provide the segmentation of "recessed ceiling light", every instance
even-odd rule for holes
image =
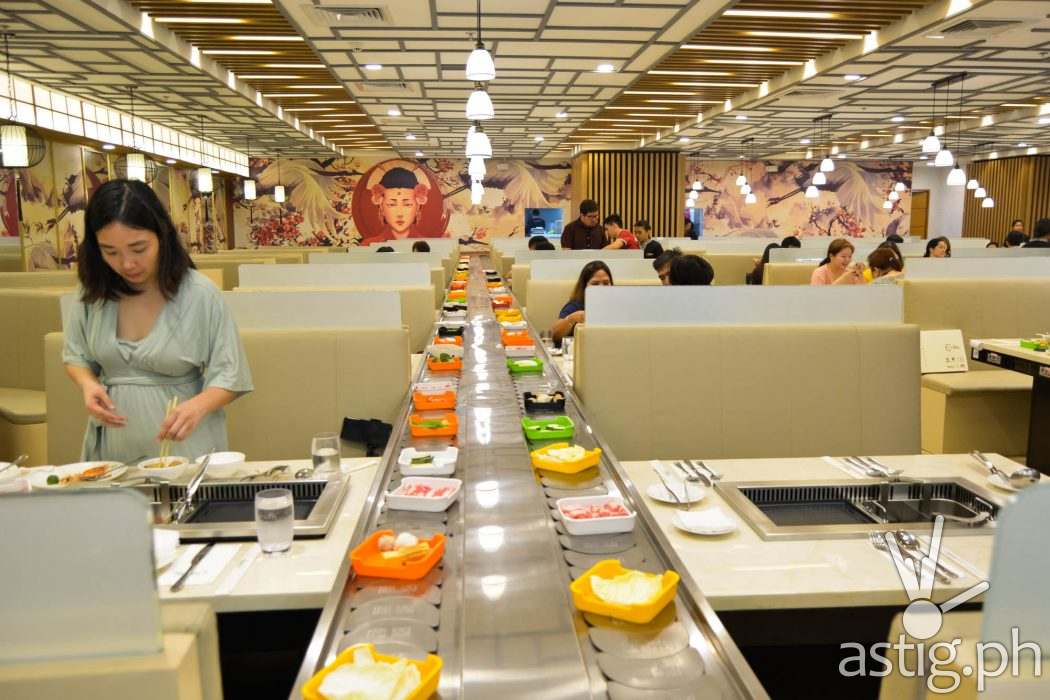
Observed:
[[[160,23],[183,24],[244,24],[248,20],[237,18],[209,17],[154,17],[153,21]]]
[[[804,65],[804,62],[800,61],[777,60],[755,59],[704,59],[703,63],[716,64],[756,65],[778,65],[793,66]]]
[[[409,132],[405,134],[405,139],[408,140],[416,140],[416,136],[413,133]]]
[[[603,73],[610,73],[615,71],[615,65],[608,63],[601,63],[596,66],[596,72]]]
[[[325,68],[324,64],[314,63],[268,63],[263,65],[263,67],[270,68],[279,68],[284,69],[291,68],[314,69],[321,69]],[[278,52],[271,51],[269,52],[259,52],[274,54]],[[207,50],[203,53],[209,53]]]
[[[735,118],[742,121],[748,119],[748,116],[744,114],[737,114]]]
[[[722,76],[731,76],[733,73],[717,71],[703,71],[681,70],[652,70],[647,73],[653,75],[673,75],[696,76],[707,76],[711,77]],[[736,63],[739,61],[731,60],[728,63]]]
[[[669,107],[649,106],[642,106],[638,107],[630,106],[610,106],[605,108],[608,110],[617,110],[628,111],[632,110],[655,111],[668,111],[673,109]]]
[[[306,108],[291,107],[283,109],[286,112],[327,112],[331,111],[331,108],[317,107],[319,108]]]
[[[1038,121],[1039,124],[1050,124],[1050,117],[1043,117],[1045,118],[1040,118]]]
[[[237,41],[261,41],[284,42],[299,42],[304,41],[304,37],[297,35],[234,35],[228,38]]]
[[[748,83],[722,82],[672,82],[670,85],[680,87],[700,87],[751,88],[755,88],[759,85]]]
[[[762,30],[756,31],[747,31],[746,34],[751,36],[766,37],[793,38],[840,40],[846,40],[861,39],[864,35],[860,34],[846,33],[819,32],[782,31]]]
[[[390,108],[387,112],[388,116],[393,117],[398,117],[402,114],[400,110],[396,108]]]
[[[555,117],[559,119],[564,119],[568,117],[568,113],[564,111],[558,111],[560,112],[556,113]]]
[[[679,138],[679,142],[685,143],[689,143],[691,139],[687,136],[682,136]]]
[[[108,151],[113,150],[117,147],[115,145],[106,143],[108,144],[102,144],[102,149]]]
[[[800,140],[800,144],[804,145],[808,145],[811,143],[811,139],[807,138],[804,138]]]
[[[383,68],[382,64],[374,63],[369,63],[364,66],[366,70],[373,71],[381,70]]]
[[[626,95],[656,95],[679,96],[695,96],[699,93],[692,92],[674,91],[652,91],[628,90],[623,92]]]
[[[721,102],[716,100],[692,100],[670,99],[647,99],[646,103],[660,103],[683,104],[721,104]]]
[[[726,45],[697,44],[683,44],[680,48],[691,50],[719,51],[740,52],[761,52],[763,53],[776,51],[769,47],[732,46]]]
[[[424,157],[424,153],[421,151],[416,151],[414,155],[418,158],[420,157]]]
[[[165,160],[166,165],[172,165],[176,164],[177,160],[173,159],[170,158]]]
[[[941,40],[945,38],[945,36],[940,34],[930,34],[932,35],[927,35],[925,38],[933,40]]]
[[[302,76],[287,74],[246,74],[238,76],[242,79],[249,80],[293,80],[300,79]]]
[[[538,143],[544,141],[544,137],[542,135],[538,135],[534,137],[534,141]]]
[[[271,98],[293,98],[316,97],[321,95],[317,93],[264,93],[262,97]]]
[[[741,10],[730,9],[723,13],[726,16],[758,17],[777,18],[825,19],[835,18],[836,14],[831,12],[811,11],[792,11],[770,10],[751,10],[739,9]]]
[[[902,122],[906,119],[902,116],[898,115],[893,117],[892,117],[891,121],[896,122]]]
[[[271,50],[253,50],[231,49],[209,49],[200,51],[204,55],[249,55],[253,56],[270,55],[277,55],[279,52]],[[266,67],[279,67],[268,63]]]
[[[651,120],[647,119],[633,119],[611,118],[595,118],[590,121],[599,122],[621,122],[644,123],[651,123]]]
[[[1028,147],[1028,144],[1024,142],[1022,142],[1017,144],[1017,147],[1021,148],[1025,148]]]
[[[866,76],[858,74],[848,74],[843,76],[843,79],[848,82],[855,82],[865,80]]]

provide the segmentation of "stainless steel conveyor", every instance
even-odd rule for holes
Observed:
[[[351,549],[377,529],[409,530],[423,534],[441,531],[448,537],[442,564],[418,582],[357,578],[345,559],[308,649],[291,697],[300,699],[303,684],[348,645],[368,640],[389,653],[412,656],[435,652],[444,660],[438,697],[511,700],[519,698],[766,698],[766,693],[641,502],[641,498],[601,438],[592,429],[574,394],[562,383],[535,331],[531,333],[545,368],[542,374],[510,376],[486,282],[487,257],[474,256],[470,263],[463,367],[458,383],[458,460],[455,476],[465,482],[459,500],[446,513],[428,514],[387,509],[383,495],[399,486],[398,456],[403,447],[435,448],[409,435],[410,397],[403,406],[351,543]],[[670,568],[683,574],[676,599],[651,624],[633,625],[575,610],[568,584],[596,561],[616,557],[628,566],[658,573]],[[601,447],[604,453],[595,478],[583,482],[533,470],[522,428],[522,391],[564,392],[567,415],[577,424],[574,442],[586,448]],[[639,516],[633,533],[577,537],[566,534],[553,506],[558,497],[595,493],[619,494]],[[447,373],[432,373],[424,364],[416,381],[448,379]]]

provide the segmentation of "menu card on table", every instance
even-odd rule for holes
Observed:
[[[967,372],[968,368],[967,353],[960,329],[948,330],[920,331],[921,365],[921,373]]]

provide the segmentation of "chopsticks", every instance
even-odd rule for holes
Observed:
[[[171,446],[171,439],[165,439],[161,441],[159,458],[162,465],[166,464],[166,460],[169,455]],[[171,398],[167,403],[166,408],[165,419],[169,417],[178,404],[178,396]]]

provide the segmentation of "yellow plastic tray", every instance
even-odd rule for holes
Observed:
[[[335,660],[316,674],[304,685],[302,693],[304,700],[325,700],[319,691],[320,686],[326,676],[338,667],[352,662],[355,650],[362,648],[367,648],[376,660],[391,663],[396,662],[401,658],[377,653],[372,643],[361,643],[349,647],[339,654]],[[409,663],[416,666],[420,673],[421,681],[418,687],[408,696],[408,700],[425,700],[436,693],[443,664],[442,659],[435,655],[428,655],[424,661],[408,659]]]
[[[523,319],[520,309],[507,309],[503,310],[496,310],[495,313],[497,320],[514,322],[523,320]]]
[[[548,452],[554,449],[562,449],[570,446],[570,443],[561,442],[549,445],[531,452],[530,454],[533,466],[538,469],[567,474],[576,474],[598,464],[601,456],[601,448],[595,448],[587,452],[582,459],[572,462],[566,462],[550,458]]]
[[[609,603],[596,596],[591,589],[591,577],[597,575],[603,578],[611,578],[629,572],[621,564],[619,560],[611,559],[598,562],[580,577],[570,584],[574,604],[579,611],[591,612],[638,624],[644,624],[653,620],[674,598],[680,577],[676,572],[668,570],[662,576],[662,587],[660,593],[650,602],[637,605],[622,605]]]

